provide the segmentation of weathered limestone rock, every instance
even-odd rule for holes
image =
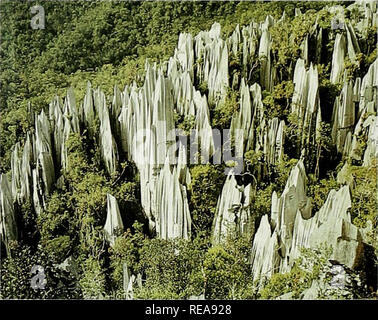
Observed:
[[[36,213],[39,215],[41,211],[44,207],[44,203],[43,190],[41,186],[39,170],[37,168],[32,170],[33,190],[33,205]]]
[[[359,104],[357,114],[358,120],[355,126],[349,151],[349,157],[356,160],[364,160],[364,153],[366,153],[367,160],[372,149],[375,150],[374,143],[374,115],[377,111],[378,88],[378,60],[374,60],[376,61],[370,66],[368,71],[361,83],[359,77],[356,81],[354,90],[355,102]],[[367,150],[362,149],[361,141],[367,141]],[[366,165],[369,165],[369,160],[366,161]]]
[[[170,59],[168,75],[172,82],[172,88],[174,92],[174,101],[177,110],[180,115],[189,116],[195,116],[196,110],[195,102],[194,97],[197,91],[193,85],[189,72],[178,73],[176,60]]]
[[[53,141],[55,153],[55,157],[58,165],[65,161],[62,160],[62,155],[64,148],[64,130],[66,121],[65,120],[60,103],[59,97],[55,97],[55,98],[49,105],[49,116],[53,123]],[[70,128],[70,126],[67,127]]]
[[[311,248],[315,249],[324,244],[332,248],[332,254],[330,260],[335,263],[344,265],[350,268],[356,268],[360,264],[363,253],[362,235],[359,229],[351,223],[351,219],[349,211],[351,207],[351,201],[349,187],[345,185],[337,191],[331,190],[326,201],[319,211],[312,218],[309,200],[305,200],[305,174],[302,161],[293,169],[280,199],[275,192],[272,196],[272,211],[270,224],[267,216],[263,217],[253,242],[252,257],[252,269],[255,280],[264,277],[269,277],[276,272],[289,272],[295,260],[299,257],[301,248]]]
[[[257,151],[263,149],[264,143],[263,139],[264,135],[264,127],[265,123],[264,114],[264,107],[262,102],[262,98],[261,87],[256,83],[249,87],[252,95],[253,116],[252,125],[251,123],[250,133],[248,138],[247,149],[251,149]]]
[[[289,293],[284,294],[276,298],[276,300],[293,300],[293,294],[294,296],[293,292],[289,292]]]
[[[331,260],[335,261],[340,264],[346,265],[350,268],[355,268],[360,262],[363,248],[361,235],[357,227],[352,224],[350,214],[348,210],[351,208],[351,200],[348,186],[344,186],[337,191],[331,190],[325,203],[320,210],[310,219],[306,220],[301,217],[301,215],[297,215],[293,234],[293,241],[289,256],[289,266],[299,254],[299,248],[303,247],[316,248],[324,243],[333,249]]]
[[[284,136],[284,132],[285,124],[284,120],[279,121],[278,117],[273,119],[269,120],[268,124],[265,128],[264,141],[264,148],[263,150],[267,163],[273,165],[277,164],[282,158],[283,156]]]
[[[171,170],[169,162],[166,163],[160,173],[156,185],[155,202],[157,206],[155,215],[156,223],[156,231],[159,237],[163,239],[181,238],[188,239],[190,238],[191,226],[191,220],[187,198],[186,188],[179,181],[179,173],[175,165]]]
[[[280,259],[277,249],[278,245],[278,236],[275,230],[272,233],[267,214],[264,215],[261,220],[260,225],[256,233],[254,238],[251,257],[252,259],[252,272],[254,281],[260,279],[261,284],[264,278],[270,278],[273,274],[277,272],[279,267]]]
[[[206,95],[202,96],[198,91],[196,91],[193,98],[197,115],[196,114],[195,124],[194,131],[195,129],[194,139],[192,143],[191,148],[197,147],[200,152],[201,159],[200,163],[208,163],[211,156],[213,156],[217,150],[216,149],[214,143],[214,139],[212,129],[210,122],[210,116],[206,98]],[[220,164],[220,154],[217,154],[217,160]],[[194,157],[195,161],[199,162],[196,155]]]
[[[9,241],[17,240],[18,236],[18,232],[17,227],[16,220],[13,203],[12,193],[11,188],[8,181],[6,176],[2,173],[0,176],[0,235],[0,239],[5,245],[7,251],[9,252],[9,246],[8,248]]]
[[[376,241],[376,237],[373,235],[376,235],[376,231],[373,227],[371,220],[367,220],[365,228],[361,228],[360,231],[362,239],[363,242],[367,244],[375,246],[374,245],[374,243],[371,243]]]
[[[94,106],[100,120],[100,130],[99,137],[101,149],[102,157],[106,167],[109,174],[112,174],[116,172],[118,161],[118,152],[116,143],[112,134],[110,119],[109,114],[109,110],[106,104],[106,99],[104,93],[99,89],[95,90],[93,95],[94,99]]]
[[[370,112],[376,112],[377,110],[378,88],[377,90],[378,82],[378,59],[376,59],[373,64],[369,67],[367,74],[363,78],[361,83],[360,94],[360,99],[359,110],[358,114],[361,115],[364,109]]]
[[[367,167],[371,165],[374,161],[376,162],[378,158],[378,116],[371,116],[365,121],[364,125],[369,126],[368,139],[367,143],[367,147],[364,154],[363,165]]]
[[[256,58],[258,53],[259,45],[259,38],[261,34],[261,31],[256,23],[252,22],[247,26],[242,28],[242,40],[243,46],[242,57],[242,61],[244,73],[244,76],[250,79],[254,64],[256,66]]]
[[[272,90],[273,82],[272,76],[273,74],[271,70],[271,60],[270,53],[271,39],[270,34],[268,30],[264,30],[261,37],[260,41],[259,52],[258,54],[260,59],[262,59],[262,64],[260,74],[260,78],[262,79],[261,84],[264,89],[270,91]]]
[[[334,48],[332,60],[332,66],[330,78],[331,83],[335,83],[342,82],[344,75],[344,67],[345,69],[344,61],[347,55],[351,62],[359,64],[357,58],[357,54],[360,53],[360,49],[355,31],[351,23],[349,22],[345,23],[343,18],[339,19],[343,25],[344,33],[337,33],[334,45]]]
[[[13,199],[20,204],[30,199],[33,199],[35,209],[38,214],[44,207],[45,199],[53,190],[56,178],[55,167],[59,167],[61,160],[64,162],[62,153],[64,142],[64,137],[69,135],[63,127],[64,120],[66,122],[73,123],[74,128],[78,128],[78,118],[74,109],[74,103],[73,92],[68,91],[65,114],[62,114],[59,98],[55,98],[50,105],[49,116],[46,115],[44,111],[34,117],[35,120],[34,131],[28,132],[26,140],[22,150],[20,144],[16,144],[12,154],[11,168],[12,176],[12,187]],[[54,159],[59,163],[55,164]]]
[[[300,139],[300,143],[298,151],[305,148],[306,152],[306,156],[308,156],[309,150],[315,147],[315,139],[321,119],[321,114],[318,87],[318,69],[311,64],[309,70],[306,70],[304,60],[298,59],[294,72],[294,76],[293,81],[295,86],[292,101],[292,111],[296,116],[298,120],[298,126]]]
[[[30,135],[28,132],[22,155],[21,166],[21,174],[20,193],[17,199],[20,202],[28,200],[31,198],[31,164],[33,157],[33,149],[31,140]],[[12,174],[12,178],[13,180],[13,176]]]
[[[123,231],[123,224],[118,205],[117,201],[115,197],[109,194],[107,194],[107,216],[104,228],[104,231],[106,239],[110,244],[110,245],[114,245],[116,238],[119,233]]]
[[[209,119],[209,112],[206,99],[193,87],[190,75],[186,70],[181,72],[182,66],[172,57],[168,64],[168,77],[163,76],[162,70],[147,65],[145,84],[139,90],[134,84],[131,88],[127,87],[122,94],[122,108],[119,116],[122,147],[130,159],[135,162],[140,172],[142,205],[149,219],[151,229],[156,229],[159,236],[163,238],[188,237],[190,233],[190,218],[186,196],[185,186],[190,182],[190,176],[186,168],[186,157],[180,150],[178,167],[169,168],[169,164],[177,164],[175,153],[177,148],[174,133],[173,109],[176,104],[179,113],[186,116],[195,116],[196,129],[197,133],[196,139],[203,153],[207,154],[207,158],[213,154],[214,146]],[[177,199],[172,203],[172,192],[177,195]],[[190,45],[185,47],[191,49]]]
[[[117,86],[115,86],[114,89],[113,94],[113,98],[110,110],[110,119],[112,131],[113,136],[116,143],[120,140],[121,134],[120,123],[118,119],[120,115],[122,106],[122,97],[121,92]]]
[[[36,116],[35,121],[35,136],[36,134],[35,149],[36,147],[35,160],[36,160],[41,152],[47,152],[51,154],[52,150],[50,122],[44,111],[42,110],[40,114]]]
[[[296,166],[292,169],[284,190],[280,198],[276,200],[272,196],[272,211],[277,212],[276,216],[277,220],[274,223],[281,240],[281,253],[285,256],[290,249],[293,236],[295,219],[297,215],[301,215],[305,219],[309,219],[311,216],[311,200],[306,197],[306,188],[307,180],[304,165],[302,160],[299,160]]]
[[[346,43],[345,36],[342,34],[338,33],[336,36],[332,60],[332,66],[330,78],[331,83],[336,83],[341,81],[341,79],[344,69],[344,61],[346,50]]]
[[[351,136],[347,139],[348,134],[351,134],[355,124],[355,107],[353,101],[353,84],[350,82],[344,84],[341,94],[335,100],[333,112],[333,117],[332,138],[336,146],[337,151],[344,154],[344,150],[348,152],[348,148],[346,148],[347,143],[351,144]]]
[[[356,58],[356,54],[360,53],[360,48],[358,42],[357,37],[353,28],[351,24],[349,22],[344,26],[346,27],[347,43],[347,52],[349,57],[352,62],[358,63],[357,59]]]
[[[165,162],[167,158],[171,164],[174,160],[174,149],[170,146],[175,143],[174,130],[173,112],[174,98],[172,92],[171,82],[163,75],[161,70],[157,70],[155,65],[153,68],[147,65],[145,82],[143,87],[139,89],[134,85],[130,88],[126,88],[122,95],[122,109],[119,117],[122,140],[122,145],[129,159],[135,162],[140,172],[141,194],[142,205],[150,221],[150,229],[154,228],[159,204],[155,202],[157,187],[157,178],[161,167]]]
[[[36,137],[35,144],[35,148],[36,150],[34,154],[36,163],[36,170],[40,170],[40,175],[43,180],[44,186],[44,192],[48,195],[52,191],[53,185],[55,181],[55,169],[53,160],[51,134],[51,130],[50,123],[46,115],[42,109],[41,114],[36,117],[35,128],[35,133]]]
[[[280,202],[275,204],[272,200],[272,207],[278,208],[278,211],[274,210],[274,212],[278,212],[277,219],[274,223],[280,228],[285,226],[288,231],[293,229],[296,214],[299,209],[303,218],[307,219],[311,217],[311,201],[306,196],[306,191],[307,179],[305,170],[303,160],[299,160],[296,166],[292,169],[284,190],[280,198],[275,201]]]
[[[55,175],[53,159],[50,153],[48,152],[41,152],[37,161],[37,166],[36,164],[37,169],[40,168],[42,177],[44,184],[44,190],[46,194],[47,195],[51,193],[53,189],[53,185],[55,182]]]
[[[78,110],[77,111],[75,95],[73,89],[70,87],[67,91],[67,93],[64,106],[64,114],[72,129],[72,131],[77,133],[80,132],[80,126]]]
[[[313,280],[311,287],[303,291],[301,299],[304,300],[315,300],[319,297],[321,285],[318,280]]]
[[[250,134],[253,134],[253,129],[251,130],[252,123],[254,111],[251,99],[249,87],[245,84],[245,80],[243,77],[241,81],[240,92],[240,107],[238,112],[232,117],[231,126],[231,136],[235,137],[235,141],[238,145],[238,149],[244,152],[248,150],[250,141],[249,140]],[[235,130],[240,130],[241,132],[240,136],[236,139],[237,135]],[[251,136],[251,141],[253,138]]]
[[[372,0],[358,0],[346,8],[350,10],[355,10],[359,13],[357,22],[353,16],[351,17],[353,22],[356,26],[355,27],[357,32],[362,35],[366,34],[368,28],[373,26],[377,26],[377,8],[376,1]]]
[[[206,82],[208,87],[209,93],[208,97],[209,101],[217,103],[223,101],[226,95],[229,81],[228,78],[228,48],[226,42],[220,38],[220,26],[218,23],[214,23],[210,31],[205,32],[203,31],[198,34],[195,38],[195,56],[202,61],[198,72],[199,78],[202,82]]]
[[[309,32],[302,42],[300,49],[301,49],[301,54],[300,58],[304,60],[306,66],[309,66],[310,62],[317,64],[321,62],[321,58],[323,45],[323,29],[319,25],[317,20],[312,27],[310,27]]]
[[[231,123],[231,135],[235,141],[235,149],[245,152],[249,150],[262,151],[266,162],[273,165],[280,161],[283,155],[284,135],[285,122],[275,118],[267,122],[263,116],[263,105],[261,99],[261,89],[259,85],[255,84],[249,88],[242,78],[240,90],[240,108],[238,112],[234,114]]]
[[[17,199],[19,193],[21,188],[21,178],[22,172],[20,154],[20,143],[16,143],[13,150],[11,157],[11,166],[12,178],[11,185],[12,193],[13,197]]]
[[[147,63],[144,86],[138,88],[135,82],[121,91],[116,87],[109,107],[101,89],[93,90],[89,84],[81,107],[77,108],[73,90],[69,89],[63,102],[57,97],[50,103],[48,115],[43,111],[34,118],[34,130],[28,134],[26,142],[15,146],[12,156],[12,174],[11,199],[20,203],[32,197],[37,214],[44,208],[48,194],[52,192],[59,178],[60,169],[67,167],[67,151],[66,142],[70,134],[87,130],[89,137],[97,139],[108,175],[116,173],[120,156],[136,163],[140,176],[142,206],[150,222],[150,226],[163,238],[189,237],[191,226],[186,189],[191,180],[186,161],[187,155],[180,146],[176,163],[177,139],[171,133],[175,130],[174,112],[187,119],[194,118],[195,142],[201,150],[201,156],[205,161],[214,155],[218,160],[220,153],[215,148],[218,137],[212,132],[209,105],[220,105],[225,99],[230,83],[236,88],[240,85],[240,110],[232,116],[231,131],[236,143],[235,149],[261,151],[266,165],[275,164],[283,157],[285,123],[277,118],[265,120],[260,85],[256,83],[250,86],[255,72],[260,72],[262,88],[271,91],[276,80],[269,29],[277,22],[269,15],[263,23],[252,22],[244,28],[237,27],[228,39],[221,39],[220,25],[215,23],[209,31],[200,32],[196,37],[184,33],[180,35],[174,55],[161,68]],[[317,241],[308,239],[301,230],[310,230],[314,237],[327,224],[318,221],[330,221],[334,229],[325,231],[329,243],[334,244],[335,234],[340,237],[334,251],[335,258],[351,265],[355,263],[360,244],[359,234],[347,218],[332,221],[333,208],[328,208],[323,220],[312,217],[310,200],[306,197],[306,176],[302,161],[293,169],[282,196],[273,193],[271,221],[265,216],[254,241],[253,268],[257,276],[266,275],[289,267],[299,247],[303,245],[313,246]],[[333,137],[339,152],[364,161],[364,165],[370,165],[377,154],[377,59],[370,67],[365,77],[346,84],[335,103]],[[297,61],[294,73],[294,95],[292,101],[292,112],[297,116],[300,140],[298,152],[306,147],[305,159],[314,147],[321,118],[319,103],[317,69],[311,64],[320,62],[323,33],[316,23],[302,43],[302,58]],[[218,241],[228,233],[226,225],[232,225],[237,232],[244,233],[248,230],[250,212],[246,207],[249,203],[250,184],[240,191],[234,177],[228,177],[219,200],[213,236]],[[332,62],[331,83],[341,82],[344,72],[344,60],[347,55],[353,62],[360,51],[358,38],[370,26],[375,25],[376,4],[358,4],[364,17],[362,28],[353,29],[352,24],[347,23],[343,32],[337,34]],[[229,59],[236,59],[242,69],[229,75]],[[204,88],[207,83],[208,97],[200,93],[195,86],[199,84]],[[367,141],[367,148],[356,156],[360,141]],[[257,58],[265,58],[259,71]],[[108,199],[114,212],[114,201]],[[97,119],[100,125],[98,133],[96,127]]]
[[[93,95],[93,91],[91,87],[91,83],[89,81],[87,84],[87,89],[83,104],[82,105],[81,112],[82,116],[82,120],[91,135],[94,136],[94,128],[93,128],[95,117],[95,112]]]
[[[177,49],[176,48],[174,56],[179,63],[181,67],[182,70],[188,72],[193,79],[194,75],[193,72],[194,60],[193,39],[191,34],[183,33],[181,33],[179,37]]]
[[[239,48],[238,49],[239,44],[241,41],[241,35],[240,28],[239,24],[238,24],[230,37],[226,40],[227,44],[230,49],[230,52],[235,56],[238,54]]]
[[[250,228],[251,218],[250,206],[251,198],[251,183],[245,187],[243,186],[238,186],[234,174],[230,172],[223,187],[222,192],[218,200],[213,226],[213,243],[219,243],[226,239],[228,235],[233,233],[244,234],[248,234]]]

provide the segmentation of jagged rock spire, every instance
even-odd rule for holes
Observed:
[[[14,210],[12,192],[8,181],[6,175],[2,174],[0,176],[0,232],[1,236],[0,237],[0,241],[4,243],[7,251],[9,252],[9,242],[13,241],[18,239],[18,233],[15,214]]]
[[[351,206],[351,197],[348,184],[337,190],[331,190],[324,204],[318,212],[312,215],[311,210],[311,202],[306,196],[306,173],[301,159],[292,170],[281,197],[274,192],[272,198],[271,220],[266,214],[262,219],[253,241],[252,254],[252,268],[254,279],[268,278],[273,274],[279,272],[288,272],[299,255],[301,248],[311,248],[316,249],[324,244],[332,249],[330,260],[351,268],[359,267],[363,253],[363,247],[361,231],[351,223],[351,218],[349,210]]]
[[[234,233],[241,234],[246,234],[250,231],[251,215],[250,209],[251,199],[251,184],[249,184],[245,187],[237,184],[234,173],[231,171],[227,177],[221,194],[218,200],[213,226],[213,242],[218,243],[227,239],[227,235]]]
[[[107,194],[107,216],[104,228],[105,237],[106,239],[110,244],[110,245],[114,245],[117,235],[119,235],[121,231],[122,232],[124,227],[123,224],[118,204],[116,198],[110,194]]]

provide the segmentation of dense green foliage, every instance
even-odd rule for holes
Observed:
[[[160,240],[150,231],[141,206],[138,174],[134,164],[125,161],[114,176],[107,175],[99,156],[98,138],[90,138],[89,134],[72,134],[67,142],[69,162],[54,190],[48,197],[46,208],[37,216],[30,202],[17,209],[22,242],[12,244],[11,255],[1,261],[1,298],[125,298],[125,268],[132,275],[140,274],[144,285],[134,288],[134,297],[153,299],[181,299],[202,295],[210,299],[272,299],[291,291],[296,299],[317,279],[328,277],[327,250],[304,251],[289,273],[275,275],[260,288],[252,279],[250,257],[252,238],[263,215],[270,214],[272,192],[281,193],[292,169],[300,158],[298,120],[289,110],[294,88],[292,78],[295,62],[301,55],[300,45],[316,20],[329,33],[331,16],[321,8],[332,3],[312,2],[217,2],[141,2],[107,1],[93,2],[80,0],[75,2],[43,2],[46,14],[46,29],[33,31],[30,27],[30,7],[37,2],[2,1],[0,7],[2,17],[0,57],[1,61],[0,90],[0,173],[9,172],[12,147],[18,141],[23,141],[27,130],[32,126],[31,112],[45,109],[56,94],[62,95],[69,86],[73,86],[78,102],[83,100],[88,79],[94,87],[101,86],[105,93],[111,95],[115,83],[121,87],[134,81],[142,85],[145,60],[161,63],[173,54],[180,32],[196,33],[209,28],[216,20],[221,24],[224,35],[229,35],[237,25],[249,24],[251,20],[262,21],[269,14],[278,19],[285,10],[288,19],[272,28],[272,54],[279,80],[272,90],[263,92],[264,113],[267,119],[277,117],[287,122],[284,158],[277,164],[268,166],[261,153],[250,150],[244,154],[245,174],[238,183],[253,183],[252,227],[248,236],[231,235],[224,243],[213,246],[210,237],[217,204],[225,178],[223,165],[190,165],[191,182],[188,188],[188,198],[192,221],[192,240]],[[330,141],[330,123],[334,99],[340,93],[341,84],[331,84],[329,80],[333,41],[316,64],[319,72],[319,92],[323,120],[316,150],[310,160],[308,194],[312,199],[314,213],[321,208],[330,190],[340,187],[335,176],[340,160],[334,153]],[[376,165],[369,168],[351,166],[349,174],[354,178],[351,217],[356,226],[365,227],[371,223],[374,231],[377,227]],[[224,102],[216,106],[210,104],[211,126],[220,129],[228,128],[232,117],[239,108],[239,91],[237,82],[230,89]],[[120,234],[112,248],[104,240],[103,227],[105,222],[107,193],[114,195],[118,202],[126,231]],[[349,77],[364,75],[376,55],[375,40],[376,28],[371,28],[362,42],[364,54],[359,55],[360,67],[351,62],[346,63]],[[30,285],[30,269],[36,264],[44,266],[47,280],[46,290],[33,290]],[[175,115],[176,126],[188,134],[194,126],[194,118]],[[245,72],[240,66],[240,57],[230,56],[229,66],[231,75]],[[68,273],[57,267],[68,257],[72,258],[72,270]],[[259,71],[245,76],[249,85],[259,80]],[[203,95],[208,92],[207,83],[195,83]],[[360,293],[351,288],[344,297],[360,297]],[[375,234],[371,231],[371,245],[378,249]],[[324,292],[323,298],[339,297],[333,292]],[[306,14],[295,17],[295,7]],[[258,71],[260,61],[255,64]]]
[[[191,209],[194,230],[196,233],[207,232],[211,230],[211,226],[213,221],[217,203],[225,177],[221,166],[213,166],[206,164],[208,165],[202,165],[194,166],[191,170],[191,184],[188,189],[191,193],[191,198],[192,211]]]
[[[11,298],[28,299],[65,299],[80,298],[82,290],[79,286],[77,278],[74,273],[63,271],[53,264],[46,252],[39,248],[35,251],[28,246],[19,245],[15,243],[12,248],[12,258],[3,259],[1,262],[1,282],[2,280],[0,295],[1,299]],[[39,266],[43,267],[44,273],[41,275],[35,272],[36,279],[40,276],[41,283],[45,282],[44,290],[36,289],[31,288],[33,279],[31,271],[34,266]],[[35,284],[39,284],[36,280]]]

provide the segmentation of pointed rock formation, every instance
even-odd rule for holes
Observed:
[[[173,167],[171,172],[170,164],[167,161],[159,175],[156,186],[156,197],[155,202],[157,206],[155,215],[156,225],[156,231],[159,237],[163,239],[171,239],[178,238],[189,239],[191,230],[191,220],[187,197],[186,187],[180,184],[179,179],[179,173],[176,166]]]
[[[245,187],[243,186],[238,186],[233,172],[230,172],[226,180],[221,194],[218,200],[213,226],[213,243],[219,243],[227,239],[227,235],[235,233],[241,235],[246,234],[250,231],[251,215],[250,209],[251,199],[251,183]]]
[[[272,198],[271,223],[266,215],[262,219],[253,241],[252,256],[252,269],[255,280],[270,277],[274,272],[289,272],[295,260],[299,257],[301,248],[318,249],[322,244],[332,248],[331,261],[352,268],[356,268],[360,265],[363,254],[363,242],[360,230],[352,224],[350,215],[351,201],[349,186],[345,185],[337,191],[331,190],[326,201],[319,211],[312,217],[311,212],[311,203],[305,196],[306,188],[306,178],[303,164],[301,159],[292,171],[286,185],[283,193],[280,198],[274,191]]]
[[[13,241],[18,239],[18,233],[13,203],[12,192],[8,182],[7,178],[3,173],[0,176],[0,237],[0,241],[3,242],[8,253],[9,253],[9,242]]]
[[[123,229],[124,228],[117,201],[115,197],[109,194],[107,194],[107,216],[104,228],[105,237],[106,239],[110,244],[112,246],[114,245],[116,238]]]

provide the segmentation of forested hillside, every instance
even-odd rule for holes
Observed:
[[[377,291],[377,88],[378,82],[377,41],[377,2],[192,2],[58,1],[26,2],[2,1],[0,5],[1,18],[0,163],[1,298],[186,299],[196,297],[211,299],[331,299],[374,298]],[[31,29],[31,6],[42,5],[45,12],[45,29]],[[183,141],[198,148],[194,154]],[[172,138],[169,133],[176,129],[179,135]]]

